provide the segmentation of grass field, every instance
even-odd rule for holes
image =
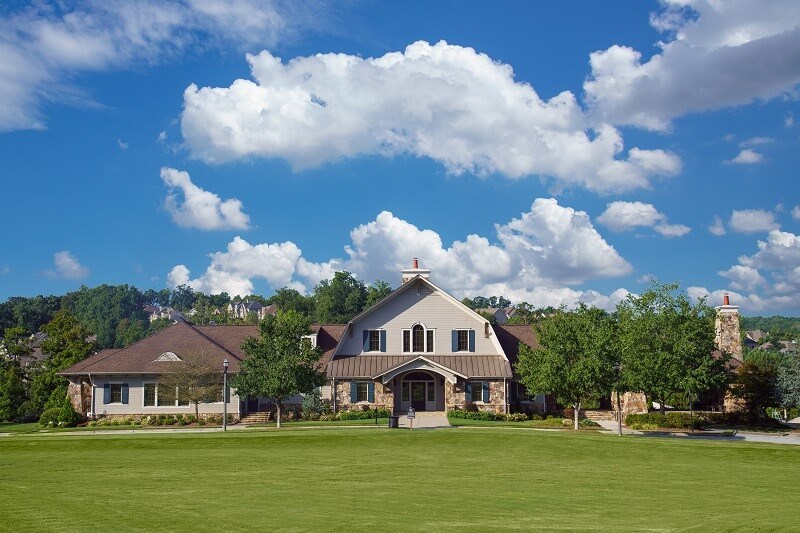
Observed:
[[[582,432],[540,432],[511,428],[416,431],[341,428],[337,429],[290,429],[218,433],[73,436],[21,434],[0,438],[0,530],[235,530],[412,530],[423,531],[452,530],[719,531],[798,530],[796,511],[800,506],[800,450],[793,446],[621,437]]]

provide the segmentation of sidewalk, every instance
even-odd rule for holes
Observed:
[[[743,432],[738,431],[731,435],[726,434],[722,431],[698,431],[694,433],[683,431],[645,431],[633,430],[623,427],[622,429],[623,435],[646,437],[681,438],[712,440],[755,442],[760,442],[780,444],[800,445],[800,436],[788,434],[779,434]],[[610,433],[617,434],[618,430],[617,422],[613,421],[597,420],[596,422],[603,427],[605,433]]]

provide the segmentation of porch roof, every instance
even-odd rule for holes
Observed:
[[[346,379],[361,378],[370,379],[381,376],[391,371],[415,360],[422,359],[429,361],[434,364],[448,369],[451,373],[469,378],[512,378],[511,364],[502,356],[492,355],[448,355],[440,356],[429,354],[406,354],[404,355],[358,355],[346,357],[339,356],[331,360],[328,365],[327,374],[329,378],[338,379]]]

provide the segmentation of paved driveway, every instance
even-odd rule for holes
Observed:
[[[424,428],[449,427],[450,425],[444,412],[417,412],[413,422],[413,429]],[[409,428],[409,418],[404,414],[399,417],[399,426],[402,428]]]

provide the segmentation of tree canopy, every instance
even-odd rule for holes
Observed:
[[[617,306],[619,329],[618,345],[621,358],[623,380],[633,390],[642,390],[650,399],[659,402],[663,414],[667,399],[673,394],[679,392],[695,396],[712,388],[724,384],[727,374],[725,369],[726,357],[713,358],[711,354],[715,350],[714,333],[715,311],[702,300],[693,306],[685,294],[677,292],[678,284],[660,284],[656,282],[640,296],[631,295]]]
[[[267,397],[276,402],[278,427],[281,427],[281,407],[284,400],[297,394],[308,393],[325,383],[325,377],[318,367],[321,351],[312,347],[310,341],[302,337],[311,333],[309,319],[293,310],[284,312],[279,310],[275,317],[268,316],[260,323],[260,337],[247,339],[241,347],[247,355],[242,363],[240,370],[234,378],[233,385],[240,396]]]
[[[516,369],[528,390],[537,393],[554,394],[560,403],[572,405],[574,412],[574,426],[577,430],[580,407],[586,400],[594,399],[611,391],[615,374],[615,324],[611,316],[602,310],[580,304],[578,308],[572,311],[561,309],[548,319],[535,325],[540,348],[534,349],[522,344]]]

